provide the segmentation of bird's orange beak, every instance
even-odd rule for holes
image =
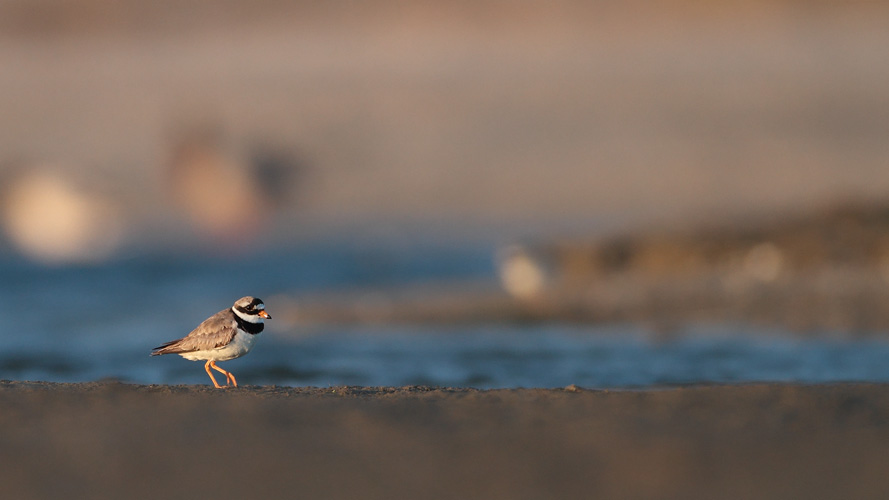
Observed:
[[[261,317],[265,319],[271,319],[271,316],[264,310],[262,310],[257,314]]]

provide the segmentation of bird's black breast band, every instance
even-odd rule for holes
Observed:
[[[239,328],[245,332],[254,335],[262,332],[264,328],[264,323],[253,323],[246,321],[236,314],[234,316]]]

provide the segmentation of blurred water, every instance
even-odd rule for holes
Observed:
[[[848,381],[889,381],[889,340],[846,339],[836,336],[814,338],[728,326],[690,327],[665,341],[643,329],[627,325],[589,326],[550,324],[463,324],[451,326],[331,326],[296,332],[274,327],[275,320],[249,356],[225,363],[242,384],[399,386],[412,384],[481,387],[557,387],[574,384],[586,387],[639,387],[706,382],[784,381],[807,382]],[[223,259],[184,255],[140,257],[89,267],[45,268],[13,258],[0,259],[0,317],[4,318],[0,339],[0,379],[64,381],[86,381],[111,378],[137,383],[209,383],[201,365],[175,356],[149,357],[150,348],[185,334],[199,322],[242,295],[253,294],[265,298],[270,312],[275,315],[274,297],[282,293],[390,286],[447,279],[494,279],[491,248],[481,245],[357,246],[332,242],[241,258]]]
[[[253,383],[275,383],[291,385],[399,385],[418,384],[488,388],[531,387],[561,387],[571,384],[599,388],[636,387],[707,382],[781,381],[816,382],[859,380],[889,381],[889,343],[870,341],[805,340],[786,337],[766,337],[741,330],[713,335],[692,333],[668,342],[658,342],[645,332],[631,327],[583,327],[559,325],[517,326],[481,325],[434,329],[402,328],[336,330],[292,342],[270,337],[266,354],[245,361],[239,371]],[[200,369],[189,368],[200,382]]]

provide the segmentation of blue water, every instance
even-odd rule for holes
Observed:
[[[644,387],[694,383],[876,381],[889,382],[889,337],[831,335],[801,337],[780,331],[765,331],[749,326],[691,325],[665,339],[634,325],[579,325],[549,324],[369,325],[289,327],[273,322],[249,356],[224,363],[243,384],[400,386],[405,385],[469,386],[482,388],[579,386],[595,388]],[[174,356],[148,357],[151,348],[189,332],[200,321],[247,293],[265,298],[270,312],[275,315],[275,297],[293,293],[396,287],[408,284],[461,280],[494,280],[493,249],[483,245],[360,246],[333,242],[236,258],[211,258],[195,255],[140,256],[92,266],[44,267],[12,257],[0,258],[0,317],[4,319],[0,337],[0,380],[89,381],[110,378],[136,383],[208,383],[202,364]]]

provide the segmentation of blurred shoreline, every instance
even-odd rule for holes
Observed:
[[[196,239],[221,247],[245,232],[241,215],[224,202],[209,214],[200,194],[214,180],[257,174],[246,203],[266,224],[253,238],[299,239],[299,226],[372,226],[382,221],[405,233],[412,230],[410,221],[440,221],[457,227],[481,220],[510,227],[509,238],[545,232],[553,221],[578,221],[577,230],[614,222],[635,225],[800,210],[841,199],[885,199],[889,190],[889,172],[886,167],[889,23],[885,4],[866,2],[835,4],[776,0],[749,3],[637,2],[622,4],[570,1],[547,4],[501,2],[326,4],[275,1],[190,2],[177,10],[136,2],[4,2],[0,7],[0,66],[17,69],[0,75],[0,174],[8,187],[18,173],[50,169],[116,213],[107,222],[123,248],[163,241],[175,248]],[[212,137],[216,174],[173,164],[182,146],[197,137]]]
[[[741,324],[783,328],[801,334],[835,331],[866,336],[889,330],[889,246],[889,204],[853,202],[789,216],[775,215],[737,222],[605,233],[597,237],[540,238],[504,245],[493,256],[500,285],[483,276],[372,289],[359,288],[323,294],[306,293],[281,296],[283,318],[296,324],[387,323],[558,322],[600,324],[627,323],[642,324],[666,333],[694,323]]]

